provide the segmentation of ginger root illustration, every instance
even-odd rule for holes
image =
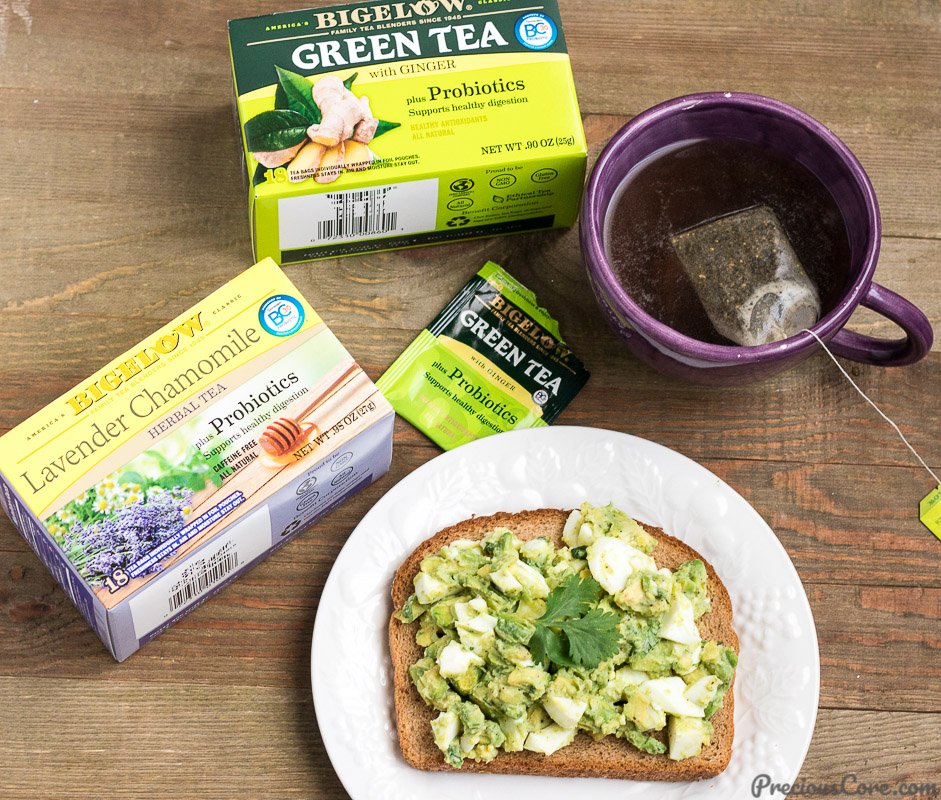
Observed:
[[[373,115],[367,96],[358,97],[352,90],[357,72],[343,80],[330,74],[314,81],[276,66],[278,77],[274,109],[260,113],[248,120],[244,126],[247,146],[258,164],[253,181],[255,185],[267,179],[266,172],[285,167],[289,182],[298,183],[311,179],[324,184],[335,182],[345,171],[357,172],[369,169],[379,158],[369,146],[374,139],[398,127],[400,123],[381,120]]]

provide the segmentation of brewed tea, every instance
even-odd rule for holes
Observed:
[[[683,260],[685,231],[723,227],[715,221],[727,218],[760,222],[765,230],[780,229],[797,260],[800,273],[816,288],[821,314],[831,310],[847,288],[850,269],[850,247],[841,211],[823,183],[808,168],[761,145],[730,139],[704,139],[681,143],[653,154],[631,171],[613,198],[606,221],[606,252],[628,294],[650,315],[688,336],[714,344],[757,343],[749,340],[730,341],[730,329],[721,325],[719,331],[707,312]],[[814,322],[806,306],[796,318]],[[740,309],[728,308],[727,317]],[[760,208],[756,214],[741,213]]]

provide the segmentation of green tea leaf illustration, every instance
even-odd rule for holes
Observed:
[[[279,84],[275,100],[276,109],[294,111],[305,117],[310,124],[319,124],[322,117],[320,110],[313,100],[312,95],[312,83],[304,77],[276,65]]]
[[[391,122],[384,120],[380,120],[373,138],[377,138],[385,133],[401,126],[401,123]]]
[[[351,89],[353,83],[358,76],[358,72],[351,75],[343,81],[344,86],[349,90]]]
[[[252,187],[257,186],[262,183],[266,182],[267,179],[265,174],[268,168],[259,163],[256,168],[252,178]]]
[[[276,87],[275,98],[275,110],[290,110],[288,99],[280,82]]]
[[[303,115],[290,109],[280,109],[263,112],[248,120],[244,126],[248,150],[252,152],[272,152],[286,149],[301,143],[306,137],[309,124]]]

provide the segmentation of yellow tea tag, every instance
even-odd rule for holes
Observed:
[[[941,540],[941,483],[940,485],[932,491],[920,501],[919,509],[921,522],[937,537]]]

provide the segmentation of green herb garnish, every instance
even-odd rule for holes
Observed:
[[[602,587],[593,579],[571,575],[549,594],[545,613],[535,621],[536,629],[529,643],[534,659],[544,665],[549,661],[563,667],[580,667],[592,670],[602,661],[613,656],[619,649],[618,615],[593,607],[603,595]]]

